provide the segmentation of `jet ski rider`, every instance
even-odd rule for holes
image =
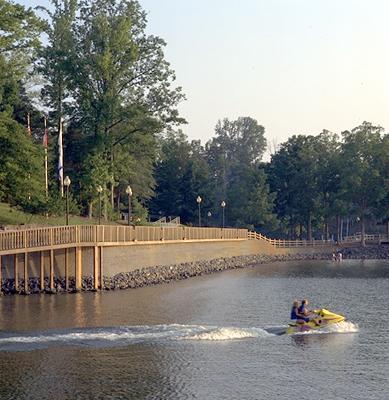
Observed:
[[[296,322],[298,318],[298,314],[299,302],[296,300],[294,300],[292,305],[291,314],[290,318],[292,323],[294,323]]]
[[[298,307],[297,314],[297,323],[302,323],[309,322],[310,320],[309,315],[313,314],[312,313],[312,311],[309,311],[307,307],[306,307],[309,303],[307,299],[303,299],[305,300],[302,300],[300,307]]]

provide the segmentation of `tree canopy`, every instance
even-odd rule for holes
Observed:
[[[318,134],[292,136],[273,151],[270,162],[262,161],[267,148],[264,126],[252,117],[225,118],[218,121],[212,136],[205,144],[195,140],[190,141],[183,131],[185,122],[178,112],[178,104],[186,98],[176,82],[175,72],[165,58],[165,40],[148,33],[146,13],[136,0],[52,0],[50,9],[40,8],[39,17],[34,10],[7,0],[0,1],[0,201],[37,213],[62,213],[64,208],[60,192],[57,168],[60,133],[63,133],[64,171],[71,179],[72,210],[94,217],[102,200],[104,219],[118,219],[130,200],[135,216],[132,222],[145,223],[147,219],[179,216],[184,223],[195,225],[201,221],[202,225],[248,227],[279,237],[326,238],[344,236],[344,224],[363,234],[366,229],[376,229],[376,223],[389,225],[389,139],[383,128],[367,122],[339,134],[324,130]],[[45,193],[44,153],[48,156],[49,192]],[[43,151],[42,138],[48,136],[48,147]],[[129,184],[132,189],[132,197],[125,192]],[[45,132],[45,117],[49,124]]]

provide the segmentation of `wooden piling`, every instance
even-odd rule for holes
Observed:
[[[100,288],[101,290],[104,289],[103,269],[103,246],[100,246],[100,265]]]
[[[68,248],[66,248],[65,251],[65,288],[67,292],[69,289],[69,270],[68,257]]]
[[[75,282],[75,289],[77,290],[81,290],[82,288],[82,247],[76,247],[75,256],[75,267],[76,271]]]
[[[2,257],[0,254],[0,296],[2,293]]]
[[[28,269],[28,252],[25,252],[24,255],[24,292],[26,295],[29,291],[29,286]]]
[[[52,248],[50,251],[50,290],[54,291],[54,251]]]
[[[44,291],[45,287],[45,278],[44,261],[44,252],[42,251],[40,251],[40,290],[43,291]]]
[[[94,255],[93,259],[94,265],[93,273],[94,281],[94,288],[96,291],[99,287],[99,260],[99,246],[94,246]]]
[[[18,268],[18,256],[16,253],[14,256],[14,287],[15,291],[18,291],[19,289],[19,285]]]

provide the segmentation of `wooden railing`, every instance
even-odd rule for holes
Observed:
[[[298,247],[319,246],[332,245],[335,243],[331,240],[314,240],[310,241],[304,240],[289,240],[271,239],[257,232],[248,231],[248,238],[251,240],[263,240],[274,246],[278,248],[293,248]]]
[[[368,242],[375,242],[379,243],[383,241],[388,241],[389,239],[389,235],[381,234],[365,234],[365,241]],[[342,239],[343,244],[344,243],[350,243],[361,242],[362,236],[361,234],[355,234],[357,235],[347,236]]]
[[[334,245],[336,242],[332,240],[314,240],[310,241],[306,240],[285,240],[271,239],[257,232],[248,231],[248,238],[252,240],[264,240],[272,245],[276,247],[285,248],[301,247],[318,246]],[[365,234],[365,242],[371,242],[376,243],[387,242],[389,239],[388,235],[376,234]],[[361,242],[361,234],[356,235],[344,237],[341,241],[342,244],[353,243],[357,243]]]
[[[0,252],[4,253],[8,251],[19,250],[33,251],[36,249],[58,247],[105,245],[135,242],[202,240],[247,239],[247,229],[239,229],[204,228],[182,227],[117,226],[89,225],[84,226],[72,226],[50,227],[20,230],[9,230],[0,232]]]
[[[263,240],[278,248],[288,248],[314,246],[333,245],[335,241],[329,240],[287,240],[271,239],[257,232],[251,232],[246,229],[216,228],[203,228],[179,226],[175,227],[151,226],[122,226],[86,225],[84,226],[66,226],[0,231],[0,253],[6,254],[17,250],[34,251],[34,249],[61,247],[126,244],[133,242],[148,242],[202,240],[223,240],[240,239]],[[388,239],[386,235],[365,235],[366,242],[380,242]],[[355,243],[361,240],[360,234],[343,238],[343,243]]]

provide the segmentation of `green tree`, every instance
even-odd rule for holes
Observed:
[[[386,224],[386,233],[389,239],[389,135],[385,134],[382,140],[382,145],[380,148],[380,152],[378,156],[379,165],[381,178],[383,183],[383,190],[386,195],[384,195],[378,205],[376,211],[376,215],[379,221]]]
[[[173,87],[174,73],[164,58],[163,48],[165,44],[162,39],[146,34],[146,16],[138,2],[126,0],[115,2],[107,0],[84,0],[79,3],[75,19],[71,24],[71,38],[65,42],[70,44],[70,56],[60,65],[59,71],[69,78],[68,86],[70,96],[74,101],[72,110],[67,110],[71,128],[80,131],[77,146],[67,142],[72,138],[72,133],[65,135],[65,144],[76,151],[68,162],[74,166],[78,160],[85,160],[91,152],[105,159],[108,167],[108,179],[103,186],[109,189],[109,199],[113,209],[115,196],[120,209],[122,189],[129,183],[134,184],[140,203],[152,195],[154,183],[151,173],[156,154],[155,149],[155,135],[170,124],[184,121],[178,117],[176,107],[179,101],[183,99],[180,88]],[[143,166],[140,170],[129,171],[134,164]],[[70,21],[74,14],[66,12],[66,22]],[[82,192],[85,186],[79,186],[80,198],[86,198]],[[80,174],[90,174],[88,170],[77,168]],[[134,143],[140,144],[141,148],[134,151]],[[144,159],[139,150],[144,150]],[[154,149],[154,155],[149,154]]]
[[[0,36],[0,112],[6,112],[11,116],[14,110],[14,106],[20,102],[19,96],[21,91],[22,81],[26,76],[30,64],[40,43],[40,37],[44,24],[35,14],[31,8],[27,9],[20,5],[4,0],[0,0],[0,25],[2,34]]]
[[[42,211],[45,206],[42,162],[43,158],[41,152],[34,142],[33,137],[27,137],[25,128],[19,122],[23,122],[27,108],[32,106],[26,97],[23,82],[28,79],[29,67],[34,58],[36,50],[40,44],[39,37],[44,25],[31,9],[8,1],[0,0],[0,25],[1,29],[0,44],[0,177],[0,199],[15,206],[19,206],[28,211]]]
[[[234,170],[231,181],[228,186],[226,201],[226,213],[228,218],[232,225],[239,227],[246,227],[253,230],[255,229],[269,231],[275,228],[277,224],[276,216],[273,212],[275,195],[271,194],[264,169],[259,166],[248,165],[250,166],[239,165]]]
[[[361,222],[361,244],[365,246],[365,226],[366,218],[374,214],[387,194],[387,188],[381,168],[382,157],[385,161],[387,154],[382,156],[382,151],[384,145],[383,128],[379,126],[375,126],[368,122],[364,122],[363,124],[349,131],[343,132],[342,157],[343,182],[347,199],[352,203]]]
[[[237,226],[247,226],[251,228],[270,228],[275,226],[275,217],[272,213],[273,203],[273,198],[269,193],[269,187],[267,186],[265,174],[260,165],[260,161],[266,149],[266,140],[264,136],[264,127],[259,125],[257,121],[249,117],[241,117],[234,121],[226,119],[217,123],[215,130],[215,137],[208,142],[206,146],[208,163],[212,173],[212,186],[214,190],[215,203],[213,208],[220,221],[222,211],[220,205],[222,201],[226,202],[225,213],[227,224]]]
[[[44,177],[42,163],[43,158],[41,150],[33,142],[32,138],[27,136],[24,128],[14,120],[0,113],[0,201],[4,201],[12,205],[21,207],[25,210],[31,212],[36,212],[43,211],[45,207],[44,186]]]
[[[156,193],[150,204],[152,214],[156,216],[180,216],[183,222],[196,224],[198,220],[198,215],[196,199],[199,195],[202,199],[202,204],[203,216],[210,210],[213,202],[208,164],[205,159],[204,151],[199,142],[195,142],[189,143],[186,136],[180,131],[176,132],[171,131],[167,134],[162,143],[160,159],[156,167]]]
[[[301,238],[303,226],[305,223],[308,240],[312,240],[312,219],[316,214],[319,206],[318,189],[318,154],[315,145],[315,137],[299,135],[300,136],[293,136],[286,142],[281,145],[279,151],[272,156],[271,163],[268,169],[270,186],[271,190],[276,193],[276,207],[277,213],[283,222],[289,226],[290,234],[292,238],[294,236],[295,228],[298,224]]]
[[[336,222],[336,237],[338,242],[340,239],[340,218],[346,214],[348,209],[348,204],[345,196],[344,187],[342,184],[343,169],[342,168],[341,145],[338,135],[331,133],[324,129],[322,133],[315,137],[315,146],[317,157],[317,180],[319,200],[320,207],[317,210],[317,218],[322,217],[324,221],[324,236],[327,241],[329,238],[329,231],[330,221],[335,218]]]
[[[226,200],[228,184],[230,180],[235,166],[240,165],[252,165],[260,161],[266,149],[266,140],[264,136],[264,127],[258,124],[257,121],[249,117],[240,117],[235,121],[231,121],[227,119],[218,122],[215,128],[215,137],[206,144],[208,162],[212,170],[216,186],[214,187],[218,188],[217,198]]]
[[[40,45],[40,33],[43,27],[43,21],[39,19],[31,8],[26,9],[24,6],[5,0],[0,0],[0,25],[3,33],[0,37],[0,53],[3,54],[18,52],[25,56],[33,49]]]
[[[51,3],[54,8],[53,12],[45,8],[41,7],[47,14],[50,20],[45,29],[48,39],[48,44],[39,51],[39,60],[37,64],[37,70],[43,76],[45,84],[42,89],[42,97],[46,106],[51,110],[50,116],[50,120],[54,120],[57,132],[58,133],[64,116],[66,103],[71,101],[72,95],[69,88],[72,75],[73,38],[71,29],[75,19],[77,7],[77,0],[52,0]]]
[[[127,185],[131,184],[139,207],[144,207],[145,201],[152,196],[155,183],[153,172],[156,155],[156,135],[171,124],[185,122],[178,116],[177,105],[184,97],[179,87],[174,87],[175,75],[164,57],[165,42],[158,37],[146,34],[147,17],[137,1],[125,0],[114,2],[107,0],[67,0],[63,1],[53,0],[53,12],[46,10],[49,17],[47,31],[49,43],[40,53],[38,70],[46,80],[42,93],[45,104],[51,111],[50,118],[55,120],[58,129],[62,116],[67,119],[67,130],[64,135],[65,155],[65,167],[72,179],[74,192],[83,207],[91,215],[97,196],[95,188],[97,180],[104,189],[107,204],[113,209],[116,200],[117,212],[126,205],[127,197],[123,195]],[[56,157],[54,153],[51,158],[55,163]]]

